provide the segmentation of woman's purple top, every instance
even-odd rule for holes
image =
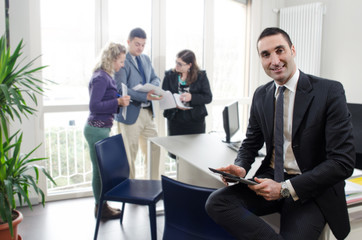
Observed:
[[[102,70],[98,70],[94,72],[92,77],[89,83],[89,92],[90,98],[89,107],[90,113],[88,119],[88,124],[95,127],[106,128],[112,127],[113,123],[114,116],[113,114],[119,111],[117,96],[117,90],[115,81],[109,74]]]

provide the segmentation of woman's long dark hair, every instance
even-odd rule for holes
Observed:
[[[191,62],[191,65],[189,73],[187,77],[187,81],[188,85],[189,85],[197,80],[199,70],[200,70],[197,64],[195,55],[191,50],[187,50],[187,49],[179,52],[176,57],[182,59],[185,63],[190,64]]]

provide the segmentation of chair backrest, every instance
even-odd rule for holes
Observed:
[[[123,141],[122,135],[118,134],[104,139],[97,142],[95,146],[102,183],[102,193],[106,192],[111,189],[115,186],[129,177],[129,166],[127,157]]]
[[[215,189],[200,187],[187,184],[162,176],[162,184],[164,196],[165,226],[163,240],[172,239],[172,240],[183,239],[203,239],[214,240],[218,239],[222,240],[229,239],[234,239],[220,226],[215,223],[207,214],[205,210],[205,204],[208,197]]]

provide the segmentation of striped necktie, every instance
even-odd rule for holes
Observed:
[[[284,179],[284,161],[283,156],[284,150],[283,152],[284,136],[283,123],[284,117],[283,119],[284,92],[286,88],[285,86],[281,86],[283,87],[279,87],[279,95],[278,95],[275,107],[275,120],[274,141],[275,152],[274,165],[274,180],[278,182],[282,182]]]
[[[143,84],[147,83],[146,82],[146,79],[143,67],[139,56],[137,56],[136,59],[138,67],[138,69],[140,73],[143,80]]]

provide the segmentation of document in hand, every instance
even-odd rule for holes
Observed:
[[[127,86],[123,83],[122,84],[122,96],[126,96],[128,94],[128,90]],[[125,120],[126,120],[127,112],[127,107],[123,107],[122,110],[122,115]]]
[[[192,107],[185,106],[180,99],[180,94],[174,93],[173,95],[170,91],[166,91],[159,87],[148,83],[144,85],[139,84],[132,88],[134,89],[132,90],[144,92],[148,92],[154,89],[154,93],[163,97],[162,99],[158,101],[160,110],[162,110],[174,108],[179,107],[185,109],[192,109]]]
[[[154,90],[154,94],[162,96],[165,94],[165,91],[161,88],[158,86],[152,85],[154,84],[147,83],[143,85],[141,84],[139,84],[133,87],[133,90],[137,91],[146,92],[150,92],[148,91]]]
[[[175,93],[173,94],[169,91],[165,91],[165,95],[163,95],[163,97],[159,102],[159,106],[161,110],[169,109],[178,107],[184,109],[192,109],[192,107],[185,106],[180,99],[180,94]]]

